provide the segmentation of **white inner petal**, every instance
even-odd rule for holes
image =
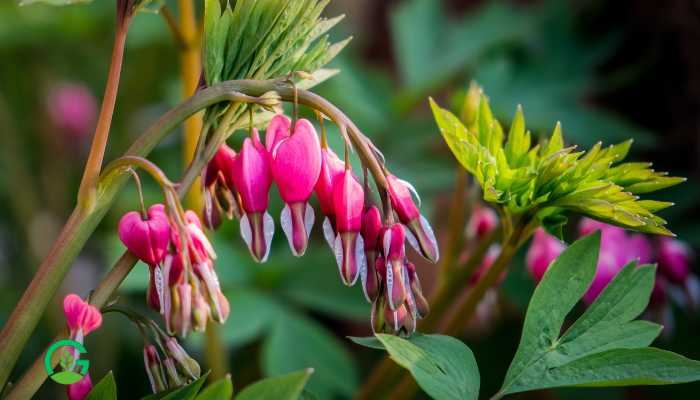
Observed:
[[[431,226],[427,219],[421,214],[420,217],[420,222],[426,234],[427,238],[432,244],[435,249],[436,255],[436,260],[439,259],[439,249],[435,235]]]
[[[403,225],[402,226],[405,233],[406,240],[408,241],[412,248],[418,252],[420,252],[420,247],[418,241],[415,236],[410,230],[407,226]]]
[[[270,252],[272,239],[274,235],[275,228],[274,221],[271,215],[266,211],[263,217],[263,226],[265,245],[266,251],[265,249],[265,254],[260,263],[265,262],[268,258]]]
[[[315,213],[313,208],[307,203],[306,206],[305,214],[304,219],[307,238],[309,237],[315,220]]]
[[[386,230],[386,231],[383,238],[383,243],[385,259],[388,261],[391,242],[391,237],[392,235],[391,230]]]
[[[322,227],[323,229],[323,234],[326,241],[332,252],[334,249],[335,234],[331,223],[329,218],[325,216]]]
[[[338,234],[335,239],[334,244],[334,251],[337,264],[341,278],[344,282],[345,280],[343,274],[342,268],[343,260],[343,252],[342,241],[340,235],[341,234]]]
[[[158,300],[159,298],[160,313],[163,314],[164,310],[163,311],[164,304],[163,306],[164,300],[164,287],[163,272],[160,266],[156,266],[154,272],[155,287],[157,292]],[[165,263],[168,269],[170,264],[172,263],[172,257],[167,257]]]
[[[397,309],[393,301],[393,289],[394,281],[393,268],[390,262],[387,259],[386,270],[387,295],[391,310]]]
[[[421,206],[422,201],[417,191],[413,185],[407,181],[400,179],[398,179],[398,181],[406,186],[416,199],[418,206]]]
[[[280,219],[280,223],[283,230],[287,238],[290,249],[293,255],[298,256],[298,254],[294,246],[293,241],[293,226],[291,214],[291,211],[288,205],[285,205],[281,212]]]
[[[249,220],[247,214],[244,214],[241,219],[239,224],[240,232],[241,236],[251,252],[252,254],[252,232]]]
[[[366,275],[367,266],[365,253],[364,252],[364,242],[362,236],[358,234],[356,238],[355,245],[355,259],[356,265],[359,273],[355,277],[352,283],[353,286],[357,282],[358,275]],[[365,289],[363,283],[363,291]],[[367,296],[366,291],[364,296]]]

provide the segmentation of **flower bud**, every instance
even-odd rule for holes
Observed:
[[[467,233],[469,237],[477,240],[481,240],[498,226],[498,217],[493,209],[484,206],[480,206],[475,209],[470,218],[467,227]]]
[[[365,212],[362,219],[362,223],[361,232],[364,243],[365,258],[367,267],[361,271],[361,280],[363,288],[363,292],[369,303],[373,302],[379,294],[379,283],[375,265],[378,254],[379,238],[382,227],[381,215],[377,206],[371,206]]]
[[[416,193],[412,186],[407,182],[399,179],[392,175],[387,175],[387,181],[392,207],[398,216],[400,221],[410,230],[412,237],[409,242],[416,245],[417,249],[425,258],[434,263],[438,261],[439,257],[439,251],[436,238],[430,225],[425,217],[421,215],[412,198],[411,192]]]
[[[393,310],[397,310],[406,300],[408,285],[407,273],[405,269],[405,236],[403,227],[399,224],[395,224],[385,230],[383,237],[384,252],[386,263],[386,294],[389,307]]]
[[[343,174],[336,177],[333,186],[333,200],[336,217],[336,225],[337,233],[334,244],[334,251],[340,272],[341,278],[346,285],[350,286],[354,285],[361,271],[366,268],[366,262],[364,250],[364,242],[360,234],[362,217],[364,206],[364,190],[355,177],[351,170],[347,169]]]
[[[245,214],[240,220],[240,232],[255,261],[263,263],[267,259],[274,230],[274,223],[271,217],[266,211],[269,199],[269,191],[272,181],[268,153],[258,139],[257,130],[254,129],[253,138],[246,138],[233,166],[232,177],[240,196],[241,205]]]
[[[50,91],[48,98],[48,116],[53,126],[59,130],[68,134],[72,140],[84,138],[92,132],[93,126],[97,116],[97,105],[96,100],[85,85],[73,84],[64,84]]]
[[[175,362],[173,358],[167,357],[163,360],[163,365],[164,365],[167,376],[168,381],[168,385],[170,388],[182,386],[185,382],[178,372]]]
[[[197,292],[193,298],[192,311],[193,327],[195,331],[201,332],[205,331],[208,320],[211,312],[210,307],[204,297],[201,293]]]
[[[140,214],[134,211],[126,213],[121,219],[118,226],[118,233],[120,239],[131,253],[148,265],[154,266],[160,264],[166,255],[171,236],[170,223],[168,217],[162,204],[157,204],[150,207],[147,212],[148,217],[145,221]]]
[[[66,386],[68,400],[82,400],[86,399],[93,387],[90,376],[89,374],[86,374],[81,380],[75,383]]]
[[[154,345],[150,344],[143,348],[145,369],[151,386],[152,393],[157,393],[165,390],[168,388],[166,382],[162,364],[157,351]]]
[[[165,342],[167,355],[175,360],[177,368],[186,374],[190,379],[196,379],[200,377],[201,371],[199,364],[187,354],[185,350],[180,345],[175,338],[170,337]]]
[[[208,228],[213,229],[217,228],[221,221],[222,215],[226,215],[230,220],[233,216],[240,217],[241,215],[240,206],[237,199],[238,197],[233,180],[232,171],[236,156],[236,152],[225,144],[223,144],[209,163],[203,173],[204,197],[204,220]]]
[[[281,215],[281,225],[288,239],[290,248],[295,256],[300,256],[305,253],[311,228],[314,221],[314,212],[308,203],[309,199],[318,180],[321,167],[321,153],[319,139],[312,124],[307,119],[300,119],[296,123],[293,134],[277,142],[274,146],[271,153],[273,175],[282,199],[286,204]]]
[[[415,268],[415,265],[410,262],[407,262],[408,279],[410,287],[410,292],[415,310],[415,313],[418,318],[424,318],[428,315],[430,307],[428,302],[423,293],[419,278]]]

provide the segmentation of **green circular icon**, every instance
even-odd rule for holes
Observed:
[[[56,382],[65,385],[73,384],[81,380],[87,374],[89,365],[89,360],[77,359],[74,355],[77,350],[77,355],[87,353],[85,347],[79,342],[67,339],[63,339],[55,342],[48,348],[44,360],[45,369],[50,378]],[[63,347],[59,361],[62,371],[54,371],[52,364],[52,357],[54,352]],[[67,348],[75,349],[72,351]]]

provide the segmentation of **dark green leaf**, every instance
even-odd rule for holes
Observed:
[[[209,375],[209,371],[196,380],[182,387],[176,389],[150,395],[143,398],[142,400],[193,400],[200,390]]]
[[[384,350],[385,348],[381,341],[374,336],[366,337],[351,337],[353,336],[347,338],[351,339],[350,340],[359,345],[373,349]]]
[[[86,400],[117,400],[117,388],[112,371],[110,371],[94,386],[86,398]]]
[[[252,384],[241,391],[235,398],[235,400],[259,400],[263,399],[286,400],[295,400],[299,399],[306,383],[313,372],[312,368],[307,369],[272,378],[265,379]]]

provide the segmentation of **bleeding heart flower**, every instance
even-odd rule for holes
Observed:
[[[286,116],[282,114],[276,114],[270,121],[267,127],[265,135],[265,146],[269,153],[271,154],[277,143],[290,136],[291,120]]]
[[[325,216],[323,223],[323,234],[329,246],[333,249],[336,234],[335,225],[335,212],[333,200],[333,183],[336,177],[343,174],[345,170],[345,163],[329,148],[321,148],[321,167],[319,176],[315,188],[315,192],[318,199],[321,211]]]
[[[81,342],[84,337],[95,329],[99,328],[102,322],[102,316],[99,310],[95,307],[86,302],[76,294],[69,294],[64,299],[63,304],[64,314],[69,331],[71,339]]]
[[[384,254],[386,262],[386,288],[388,304],[392,310],[397,310],[406,301],[409,283],[406,269],[405,244],[405,232],[403,228],[400,224],[394,224],[385,230],[383,234],[383,240]]]
[[[411,307],[418,318],[425,318],[429,312],[429,304],[423,293],[417,272],[414,264],[410,262],[406,262],[410,287],[411,303],[410,302]]]
[[[351,170],[347,169],[343,174],[336,177],[333,186],[333,198],[337,233],[334,243],[334,250],[343,283],[349,286],[354,285],[361,272],[366,269],[366,262],[364,250],[364,242],[360,233],[362,222],[362,215],[364,207],[364,190],[355,177]]]
[[[157,393],[167,389],[167,382],[160,357],[155,346],[151,344],[147,344],[144,348],[143,352],[144,356],[144,365],[151,387],[152,393]]]
[[[387,176],[387,182],[392,205],[401,222],[409,228],[410,232],[409,243],[427,259],[434,263],[438,261],[439,257],[439,251],[436,239],[431,226],[425,217],[421,215],[413,200],[411,193],[417,194],[415,190],[411,184],[396,177],[391,174]]]
[[[120,239],[131,253],[147,264],[153,266],[161,264],[167,252],[170,239],[170,223],[168,217],[162,204],[157,204],[150,207],[147,212],[147,219],[143,219],[140,213],[134,211],[126,213],[121,219],[118,226],[118,234]]]
[[[300,256],[305,253],[311,228],[314,221],[314,212],[308,203],[309,199],[318,180],[321,168],[321,153],[319,139],[312,124],[306,118],[297,121],[292,135],[277,142],[274,146],[271,154],[272,162],[272,173],[279,190],[281,197],[286,204],[281,215],[281,225],[288,239],[293,255]]]
[[[89,374],[86,374],[81,380],[75,383],[66,386],[68,400],[84,400],[89,394],[93,387],[90,376]]]
[[[470,237],[479,240],[483,239],[488,234],[496,228],[498,224],[498,217],[493,209],[483,206],[478,206],[473,212],[469,220],[467,227],[467,232]]]
[[[376,299],[379,294],[379,284],[376,269],[376,260],[379,255],[379,239],[382,228],[382,223],[380,211],[376,206],[370,206],[365,212],[362,218],[361,232],[364,243],[365,258],[367,267],[361,273],[361,281],[366,299],[371,303]]]
[[[272,178],[269,161],[269,157],[266,150],[259,140],[257,130],[253,129],[253,138],[246,138],[240,152],[237,156],[233,165],[233,180],[240,196],[241,205],[245,214],[240,220],[240,232],[250,251],[255,261],[263,263],[267,259],[274,230],[274,223],[270,215],[266,212],[269,199],[269,190],[272,183]]]
[[[566,245],[555,237],[549,234],[543,228],[538,228],[535,232],[534,236],[526,255],[526,264],[530,273],[536,282],[540,281],[551,263],[565,250]]]
[[[236,152],[225,144],[223,144],[209,163],[203,172],[204,200],[204,210],[203,215],[208,228],[212,229],[216,229],[221,221],[221,216],[225,214],[230,220],[235,216],[240,218],[241,214],[238,197],[233,180],[232,172],[236,156]]]

